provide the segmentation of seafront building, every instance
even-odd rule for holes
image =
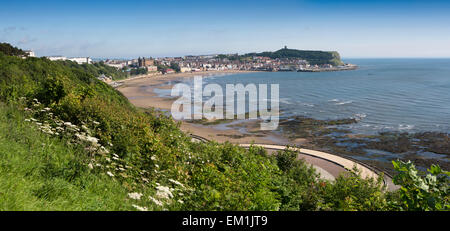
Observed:
[[[47,56],[45,57],[52,61],[65,61],[67,60],[75,62],[79,64],[86,64],[84,63],[90,64],[92,63],[92,59],[88,57],[78,57],[68,58],[64,56]]]
[[[138,57],[137,59],[121,60],[103,60],[104,64],[112,67],[126,71],[131,71],[134,69],[144,69],[151,74],[166,74],[176,72],[180,72],[217,71],[235,70],[248,71],[299,71],[303,72],[332,71],[357,69],[355,65],[346,64],[339,66],[334,66],[330,64],[312,65],[306,60],[298,58],[273,58],[262,56],[240,56],[237,54],[229,54],[225,55],[222,54],[218,55],[190,55],[182,57],[170,57],[156,58]],[[47,58],[53,61],[60,60],[71,60],[79,64],[92,63],[92,60],[88,57],[83,57],[67,58],[63,56],[49,56]],[[35,55],[31,50],[29,54]]]
[[[27,55],[27,57],[36,57],[34,51],[30,50],[26,50],[24,51]]]

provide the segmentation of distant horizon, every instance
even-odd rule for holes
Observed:
[[[80,56],[74,56],[56,55],[53,56],[62,56],[70,58],[79,57],[88,57],[92,59],[112,59],[110,60],[119,59],[136,59],[140,57],[150,58],[171,58],[176,57],[197,56],[215,55],[224,54],[233,54],[231,53],[211,53],[207,54],[199,54],[195,55],[191,54],[182,55],[174,56],[155,56],[147,55],[143,56],[127,57],[100,57]],[[341,59],[393,59],[450,59],[450,56],[446,57],[400,57],[402,56],[396,57],[346,57],[342,57],[341,55]],[[238,53],[239,55],[246,54],[248,53]],[[39,57],[46,57],[44,56],[36,56]],[[254,53],[252,52],[247,52],[250,53]]]
[[[271,52],[268,50],[264,50],[260,51],[255,51],[239,53],[240,52],[233,52],[213,53],[191,54],[178,55],[168,56],[160,56],[146,55],[130,57],[93,57],[85,55],[74,56],[70,56],[62,54],[46,55],[36,55],[36,57],[60,57],[58,56],[70,58],[83,57],[87,57],[93,59],[98,59],[102,60],[107,59],[115,60],[126,59],[130,60],[131,59],[136,59],[140,57],[150,58],[172,58],[176,57],[197,56],[219,55],[222,54],[226,55],[235,54],[241,55],[250,53]],[[366,56],[344,57],[337,51],[341,55],[341,59],[450,59],[450,56],[436,57],[430,57],[410,56],[412,57],[404,56],[390,56],[392,57],[386,56],[380,56],[374,57]],[[24,49],[19,46],[13,44],[6,41],[0,41],[0,43],[8,43],[20,49],[25,50],[30,50],[34,52],[32,49]],[[304,49],[292,48],[288,47],[289,49],[302,50]],[[314,49],[309,51],[325,51],[321,50]]]
[[[222,54],[226,55],[235,54],[241,55],[250,53],[271,52],[268,50],[263,50],[261,51],[255,51],[239,53],[240,52],[230,52],[216,53],[210,52],[212,53],[192,54],[177,55],[169,56],[159,56],[147,55],[128,57],[93,57],[84,55],[78,56],[69,56],[62,54],[48,55],[42,56],[36,55],[36,57],[52,57],[50,56],[56,57],[61,56],[69,58],[80,57],[88,57],[92,59],[112,59],[110,60],[119,59],[136,59],[140,57],[150,58],[171,58],[178,57],[195,56],[199,56],[218,55]],[[450,59],[450,56],[444,57],[446,56],[440,57],[423,57],[417,56],[418,57],[397,56],[393,57],[385,56],[372,57],[368,56],[343,57],[338,50],[337,52],[341,55],[341,59]],[[290,49],[301,50],[304,49],[292,48],[287,47]],[[320,50],[315,49],[310,51],[324,51]],[[15,46],[19,48],[21,47]]]

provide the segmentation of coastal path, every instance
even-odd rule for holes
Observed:
[[[389,175],[368,165],[358,162],[358,161],[327,153],[303,148],[289,147],[291,149],[299,152],[298,159],[302,159],[313,166],[321,176],[321,178],[332,181],[341,174],[353,169],[355,167],[359,170],[362,178],[376,178],[383,173],[383,181],[388,191],[393,191],[399,188],[392,181],[392,177]],[[285,150],[287,146],[266,144],[237,144],[244,148],[249,148],[251,145],[263,147],[271,154],[277,151]],[[207,142],[210,140],[196,135],[191,134],[191,136],[194,141]]]

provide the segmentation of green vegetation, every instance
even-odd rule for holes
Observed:
[[[157,66],[157,71],[159,71],[163,73],[166,73],[168,69],[171,69],[175,71],[176,72],[180,72],[180,68],[178,64],[172,62],[170,65],[170,66],[159,64]]]
[[[393,162],[395,169],[400,173],[393,179],[394,183],[402,186],[399,192],[400,200],[392,202],[400,209],[405,211],[409,210],[420,211],[425,210],[429,211],[440,210],[450,210],[448,188],[450,173],[442,170],[439,166],[433,165],[427,170],[429,174],[420,173],[411,162]]]
[[[147,74],[148,72],[147,68],[134,68],[130,70],[130,75],[140,75]]]
[[[75,62],[69,61],[56,61],[61,63],[62,65],[67,66],[73,69],[77,69],[80,71],[88,73],[93,76],[97,77],[103,74],[106,76],[110,76],[113,80],[117,80],[124,79],[128,77],[128,73],[127,72],[122,70],[118,70],[114,67],[109,66],[107,65],[103,62],[97,62],[93,64],[82,64],[80,65]],[[131,73],[132,76],[135,73]]]
[[[179,64],[173,62],[172,64],[171,62],[170,68],[177,72],[180,72],[180,69]]]
[[[26,56],[26,53],[22,50],[7,43],[0,43],[0,53],[2,53],[6,55],[13,56]]]
[[[362,179],[357,172],[350,172],[331,182],[319,179],[313,168],[304,162],[295,158],[297,153],[287,150],[269,156],[263,148],[252,147],[248,150],[231,144],[205,143],[192,142],[190,137],[183,133],[172,119],[156,111],[136,108],[119,92],[96,78],[97,73],[88,70],[94,67],[64,62],[53,62],[44,58],[21,58],[0,54],[0,210],[392,210],[413,209],[404,205],[407,196],[416,209],[448,210],[448,178],[440,178],[438,187],[422,188],[418,197],[415,184],[405,180],[399,181],[408,192],[406,197],[398,192],[393,194],[383,191],[380,180]],[[438,201],[434,206],[425,207],[424,203],[414,201],[431,199]],[[432,174],[449,174],[432,168]]]
[[[302,161],[296,160],[297,153],[289,149],[284,151],[279,151],[276,156],[277,163],[279,167],[283,172],[280,182],[279,193],[282,197],[282,203],[281,210],[347,210],[364,211],[389,210],[390,208],[386,198],[390,195],[385,193],[382,181],[382,178],[376,179],[362,179],[359,172],[355,169],[337,178],[334,182],[330,182],[318,179],[318,176],[311,167],[307,165]]]
[[[39,131],[25,121],[27,115],[13,107],[0,104],[0,210],[117,210],[134,209],[129,201],[124,199],[127,195],[127,190],[118,182],[103,174],[93,174],[85,164],[89,157],[88,153],[79,146],[68,146],[65,139],[51,137]]]
[[[335,51],[315,51],[303,50],[289,49],[285,48],[274,52],[249,53],[240,56],[236,55],[231,56],[221,55],[217,56],[220,58],[227,58],[231,60],[243,59],[255,56],[259,56],[268,57],[273,59],[282,58],[294,58],[303,59],[307,61],[312,65],[316,65],[329,64],[336,66],[342,65],[344,64],[341,60],[339,53]]]

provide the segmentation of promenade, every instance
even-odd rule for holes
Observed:
[[[291,149],[299,152],[297,159],[302,159],[313,166],[320,175],[322,179],[333,181],[341,174],[353,169],[355,166],[360,172],[362,178],[378,178],[382,173],[383,177],[383,181],[388,191],[394,191],[399,188],[392,182],[392,178],[388,175],[365,164],[350,159],[335,155],[319,151],[301,148],[289,147]],[[268,154],[272,154],[278,151],[286,149],[287,146],[266,144],[237,144],[244,148],[249,148],[251,145],[265,148],[268,152]],[[209,140],[202,137],[194,135],[190,135],[194,141],[206,142]]]

